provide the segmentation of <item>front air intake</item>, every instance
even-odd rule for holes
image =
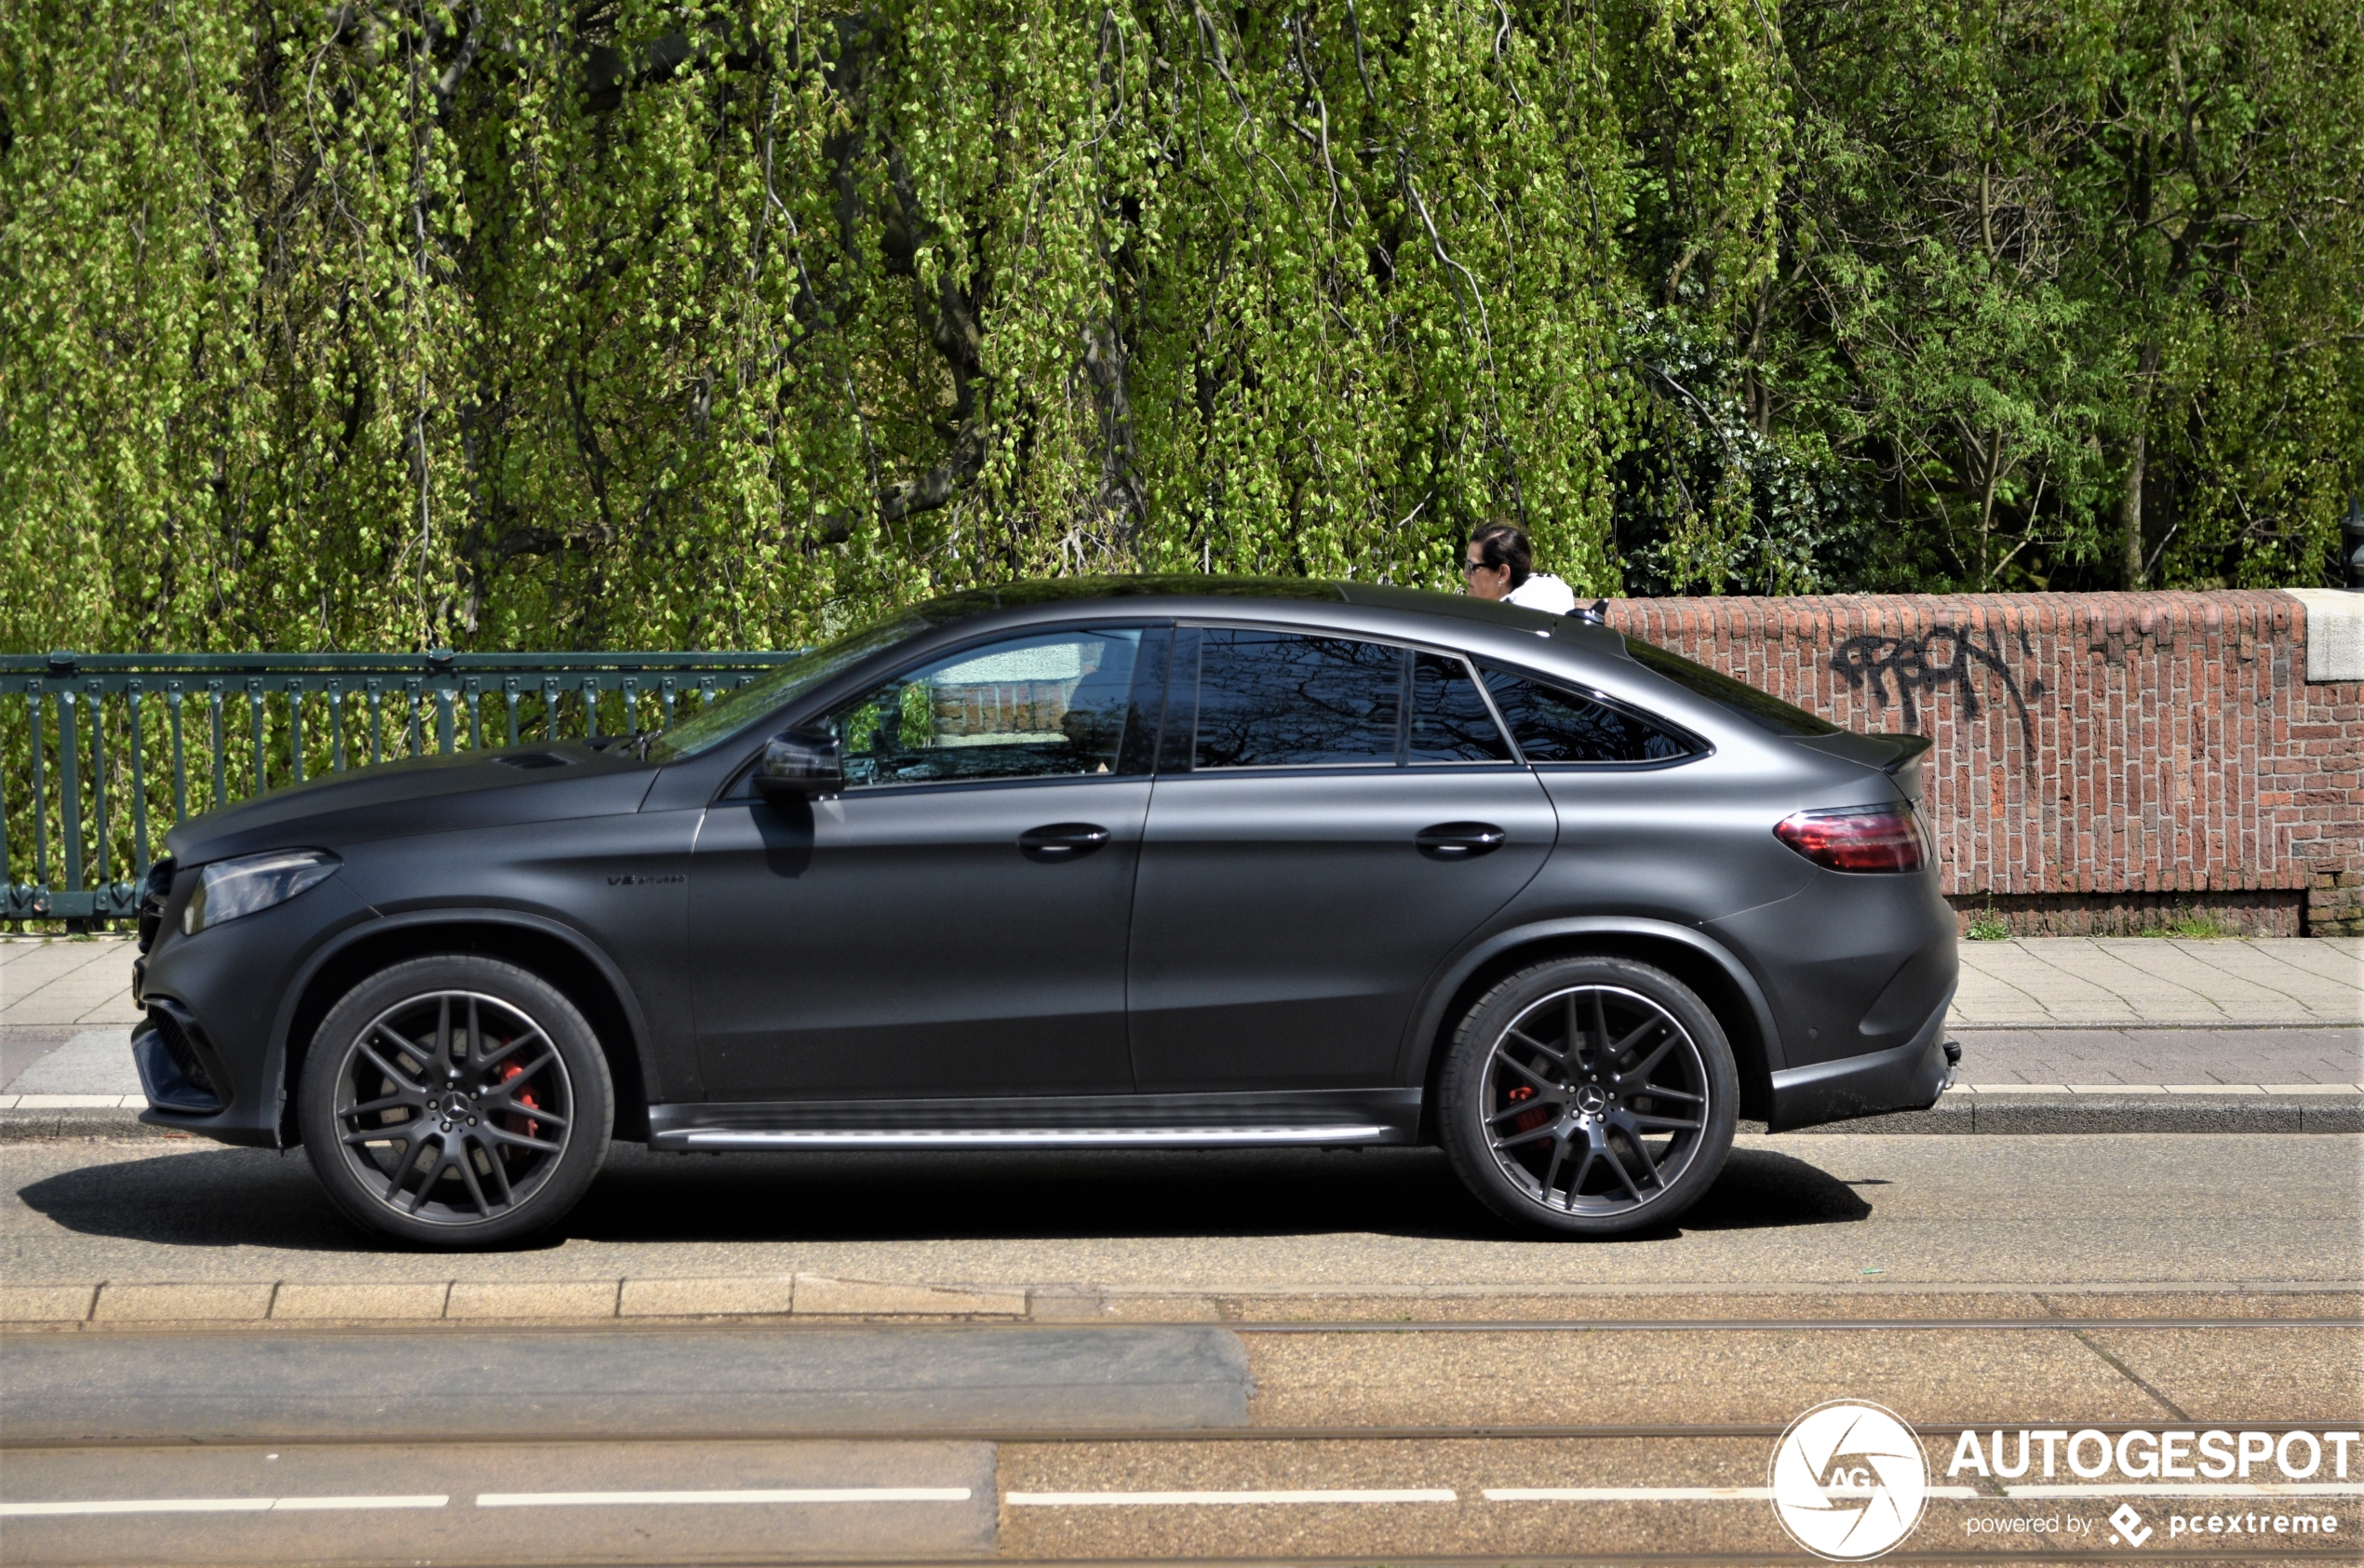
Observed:
[[[148,1099],[158,1109],[195,1115],[214,1115],[223,1109],[227,1097],[217,1085],[222,1080],[211,1064],[201,1028],[185,1010],[160,998],[151,1000],[145,1023],[133,1032],[133,1053]]]

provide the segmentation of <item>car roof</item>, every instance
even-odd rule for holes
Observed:
[[[1190,619],[1256,620],[1259,604],[1271,606],[1273,622],[1352,635],[1424,638],[1569,677],[1597,676],[1602,658],[1633,668],[1622,636],[1590,617],[1551,614],[1525,607],[1457,595],[1375,583],[1289,578],[1179,575],[1088,576],[1025,581],[961,592],[913,606],[908,613],[929,629],[924,637],[933,646],[996,626],[1018,627],[1090,613],[1096,605],[1136,615],[1145,611]]]
[[[1351,606],[1430,616],[1444,616],[1528,634],[1545,626],[1556,631],[1600,623],[1594,620],[1551,615],[1520,606],[1457,595],[1383,584],[1313,579],[1187,574],[1072,576],[1067,578],[1025,581],[963,591],[916,605],[911,611],[934,626],[947,626],[994,612],[1045,608],[1068,608],[1145,599],[1225,601],[1225,609],[1240,609],[1242,601]]]
[[[913,611],[934,624],[947,624],[995,610],[1138,598],[1214,597],[1343,603],[1340,584],[1317,580],[1241,576],[1144,574],[1087,576],[1023,581],[963,591],[916,605]]]

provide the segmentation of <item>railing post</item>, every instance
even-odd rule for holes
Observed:
[[[450,756],[454,748],[454,694],[450,670],[451,651],[447,649],[433,649],[427,654],[431,675],[437,680],[433,688],[437,710],[437,729],[438,753]]]
[[[93,844],[94,853],[90,868],[90,886],[102,893],[110,879],[111,863],[110,821],[106,785],[106,758],[103,737],[103,683],[91,678],[84,683],[89,704],[87,714],[92,747],[91,792],[95,830]]]
[[[469,729],[468,733],[469,748],[474,751],[485,750],[482,735],[481,701],[481,683],[478,677],[471,677],[464,682],[464,693],[468,715]]]
[[[263,681],[259,677],[248,679],[247,686],[250,713],[253,772],[251,797],[259,798],[267,793],[266,726]]]
[[[403,687],[408,704],[410,716],[410,755],[414,757],[424,754],[421,691],[422,682],[416,677],[404,679]]]
[[[329,679],[326,687],[331,719],[331,770],[336,772],[346,769],[345,744],[343,719],[343,689],[341,680]]]
[[[559,690],[559,682],[556,677],[544,677],[542,683],[544,699],[544,714],[545,738],[555,742],[557,738],[557,712]]]
[[[223,713],[224,683],[219,680],[208,680],[207,685],[210,712],[210,730],[212,763],[212,796],[209,809],[220,810],[227,803],[225,754],[226,746]]]
[[[187,819],[187,787],[182,724],[184,693],[181,680],[168,682],[167,699],[172,741],[174,792],[174,825]]]
[[[49,882],[46,811],[46,747],[43,718],[43,685],[38,679],[27,682],[33,782],[35,848],[35,886],[47,888]]]
[[[81,891],[83,884],[79,774],[79,733],[76,714],[77,694],[69,687],[60,690],[61,830],[66,891]]]
[[[364,683],[369,713],[369,759],[372,767],[382,762],[382,720],[383,681],[378,678],[369,678]]]
[[[135,863],[131,878],[135,883],[144,877],[150,861],[147,809],[145,797],[141,716],[142,682],[134,679],[127,683],[128,690],[131,767],[131,785],[135,836]]]
[[[518,717],[519,684],[517,677],[504,677],[503,689],[506,710],[506,744],[511,747],[518,745]]]
[[[297,784],[305,781],[301,702],[303,688],[301,677],[292,677],[286,683],[290,724],[290,745],[292,782]]]
[[[587,714],[587,737],[594,739],[599,738],[601,731],[599,727],[598,704],[599,682],[596,676],[584,676],[581,685]]]

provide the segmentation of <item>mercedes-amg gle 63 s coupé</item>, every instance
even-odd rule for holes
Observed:
[[[182,824],[144,890],[135,1052],[155,1124],[265,1147],[301,1144],[335,1204],[361,1225],[424,1246],[492,1246],[557,1225],[593,1182],[612,1136],[663,1151],[1441,1146],[1462,1181],[1499,1215],[1541,1231],[1600,1237],[1672,1222],[1715,1181],[1742,1117],[1782,1130],[1933,1102],[1950,1075],[1943,1024],[1957,973],[1954,931],[1919,804],[1919,738],[1846,732],[1737,681],[1580,618],[1358,583],[1119,578],[1017,585],[926,603],[780,668],[658,735],[431,757],[325,777]]]

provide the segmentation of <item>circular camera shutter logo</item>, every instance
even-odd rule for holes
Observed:
[[[1769,1482],[1776,1515],[1791,1537],[1810,1552],[1831,1561],[1854,1561],[1878,1557],[1907,1537],[1918,1524],[1927,1501],[1927,1467],[1920,1441],[1908,1425],[1886,1408],[1865,1402],[1842,1400],[1817,1406],[1791,1425],[1776,1446]]]

